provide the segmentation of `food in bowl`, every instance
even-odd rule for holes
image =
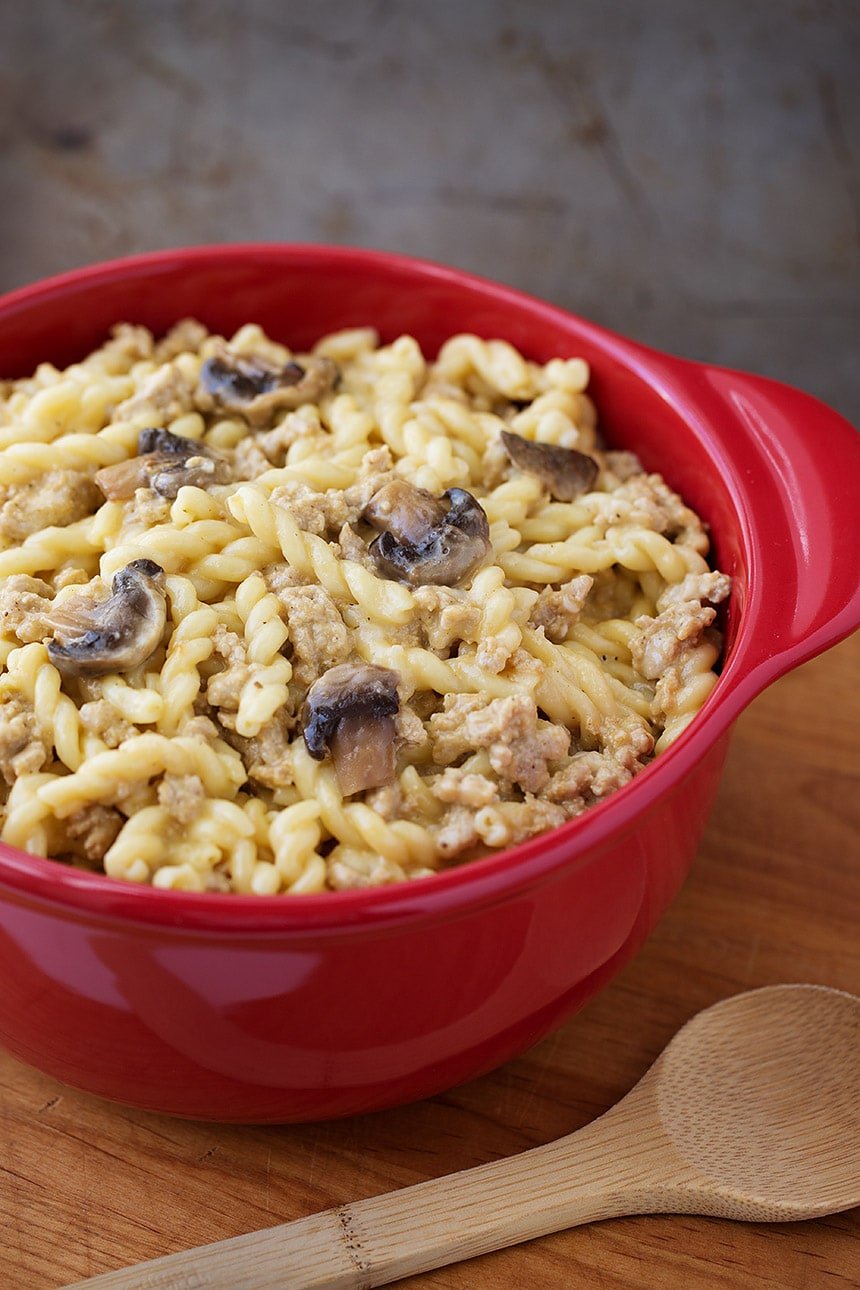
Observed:
[[[615,444],[635,450],[648,469],[662,469],[710,525],[718,564],[733,576],[719,683],[692,726],[629,785],[561,827],[420,881],[395,882],[294,899],[160,889],[0,846],[0,1042],[17,1057],[77,1087],[136,1106],[203,1119],[281,1123],[355,1114],[434,1094],[490,1069],[532,1045],[595,996],[639,950],[686,878],[716,793],[732,724],[772,680],[836,642],[860,624],[856,567],[845,559],[844,535],[856,521],[860,457],[857,434],[839,415],[801,392],[755,376],[671,358],[540,301],[456,270],[356,248],[234,245],[166,251],[81,269],[0,298],[0,354],[5,372],[22,376],[48,356],[60,369],[100,344],[117,318],[129,312],[159,337],[180,317],[202,317],[212,331],[230,337],[247,317],[306,352],[318,337],[370,320],[387,339],[408,332],[432,355],[453,332],[501,336],[542,364],[561,354],[586,359],[602,422]],[[49,465],[54,445],[18,447]]]
[[[63,372],[48,364],[4,389],[0,493],[0,769],[7,786],[2,841],[137,883],[196,891],[299,894],[376,885],[424,876],[554,828],[627,783],[691,722],[714,686],[721,639],[713,624],[730,579],[708,567],[706,526],[658,474],[646,474],[634,454],[603,447],[582,359],[530,363],[509,343],[456,334],[431,362],[408,334],[384,346],[371,328],[340,330],[297,355],[248,324],[227,340],[186,319],[159,340],[141,326],[119,325],[102,347]]]

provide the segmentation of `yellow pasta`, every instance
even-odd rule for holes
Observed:
[[[433,360],[407,335],[383,345],[371,327],[322,337],[309,353],[294,353],[251,321],[226,338],[184,319],[159,341],[144,328],[120,324],[101,347],[63,371],[43,362],[32,376],[5,383],[0,414],[0,837],[25,850],[165,890],[289,897],[415,879],[559,825],[632,779],[693,720],[715,684],[720,647],[714,608],[729,592],[728,578],[708,568],[705,528],[659,475],[645,475],[632,455],[601,448],[586,362],[574,356],[537,365],[504,340],[453,335]]]
[[[277,597],[268,592],[263,577],[256,573],[249,576],[236,590],[236,606],[243,623],[247,657],[251,665],[250,673],[242,688],[236,720],[236,731],[241,737],[257,736],[289,698],[288,685],[292,675],[291,665],[280,651],[289,635],[280,613],[280,605]]]

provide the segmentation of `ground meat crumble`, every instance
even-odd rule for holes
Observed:
[[[124,817],[116,808],[97,804],[90,804],[73,813],[65,820],[65,831],[71,853],[79,856],[92,864],[102,861],[106,853],[117,837],[125,821]]]
[[[0,704],[0,771],[7,784],[13,784],[19,776],[41,771],[51,760],[51,737],[39,728],[32,705],[17,695]]]
[[[487,749],[490,763],[500,779],[533,793],[540,792],[550,780],[550,764],[560,761],[569,751],[570,733],[564,728],[539,719],[535,701],[526,695],[514,695],[489,701],[479,695],[446,695],[443,711],[429,718],[434,761],[440,765],[447,765],[478,749]]]
[[[167,773],[163,778],[157,789],[158,802],[178,825],[188,825],[197,818],[206,800],[206,793],[203,783],[197,775],[178,776]]]
[[[10,542],[21,542],[31,535],[53,526],[65,526],[83,518],[95,511],[104,499],[93,480],[84,472],[69,470],[52,470],[29,483],[16,488],[0,503],[0,536]]]

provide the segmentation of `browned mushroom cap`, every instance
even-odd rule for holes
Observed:
[[[520,469],[538,476],[555,499],[566,502],[591,489],[597,477],[599,467],[594,458],[577,450],[556,445],[534,442],[507,431],[501,431],[501,440],[510,459]]]
[[[227,483],[230,479],[230,466],[225,458],[205,445],[163,429],[147,428],[139,433],[136,457],[99,470],[94,477],[96,482],[108,500],[122,500],[132,497],[137,488],[148,487],[167,499],[174,499],[183,485],[190,485],[205,488],[209,485]]]
[[[413,485],[402,479],[395,479],[379,488],[372,496],[363,513],[364,518],[377,530],[389,533],[400,543],[420,544],[429,532],[442,522],[448,510],[446,503],[429,492]]]
[[[166,623],[166,609],[163,585],[164,570],[152,560],[142,559],[132,562],[113,576],[111,597],[94,607],[83,600],[78,607],[67,605],[54,618],[54,638],[47,647],[51,662],[66,676],[93,676],[130,670],[148,659],[160,644]]]
[[[370,545],[370,553],[379,571],[389,578],[413,585],[453,585],[468,576],[485,561],[491,549],[487,516],[475,498],[464,489],[452,488],[439,498],[404,481],[396,481],[386,485],[376,493],[364,511],[364,518],[382,532]]]
[[[396,715],[399,710],[398,674],[392,670],[372,665],[341,664],[327,670],[310,688],[303,713],[304,739],[309,754],[316,760],[321,760],[330,752],[342,794],[346,796],[391,782],[395,774]]]
[[[201,368],[199,405],[205,409],[206,405],[244,416],[252,425],[263,425],[276,411],[293,409],[303,404],[317,402],[334,387],[339,377],[338,367],[331,359],[324,357],[311,358],[305,365],[292,361],[279,368],[256,358],[248,358],[234,354],[225,346],[216,355],[206,360]]]

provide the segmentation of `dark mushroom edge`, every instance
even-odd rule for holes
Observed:
[[[302,715],[304,743],[311,757],[321,762],[330,753],[342,795],[350,796],[365,789],[384,786],[394,778],[397,733],[395,721],[400,705],[397,687],[400,678],[395,671],[370,664],[341,664],[327,670],[310,687]]]
[[[381,533],[370,544],[370,554],[377,568],[385,577],[412,585],[454,585],[467,577],[486,561],[491,549],[489,525],[486,513],[472,494],[460,488],[448,489],[440,499],[403,481],[395,481],[377,492],[364,510],[364,518]]]
[[[567,502],[592,488],[597,478],[599,466],[594,458],[576,449],[550,444],[533,442],[509,431],[502,431],[500,436],[505,450],[512,463],[520,469],[539,477],[555,500]]]
[[[124,500],[132,497],[138,488],[150,487],[162,497],[174,500],[182,486],[189,485],[204,488],[211,484],[229,483],[231,472],[227,459],[204,444],[159,428],[146,428],[139,432],[136,457],[99,470],[95,476],[96,483],[108,500]]]
[[[312,357],[304,365],[292,360],[279,368],[258,358],[249,358],[235,354],[226,346],[203,363],[200,373],[200,389],[211,401],[213,406],[243,416],[253,425],[263,424],[277,409],[292,409],[309,402],[317,402],[334,388],[339,378],[339,369],[331,359],[324,357]]]
[[[46,645],[50,661],[65,676],[95,676],[128,671],[146,661],[160,645],[166,624],[166,605],[163,585],[164,569],[152,560],[141,559],[132,562],[113,576],[111,596],[100,604],[75,610],[72,606],[65,613],[65,624],[56,626],[54,638]]]

